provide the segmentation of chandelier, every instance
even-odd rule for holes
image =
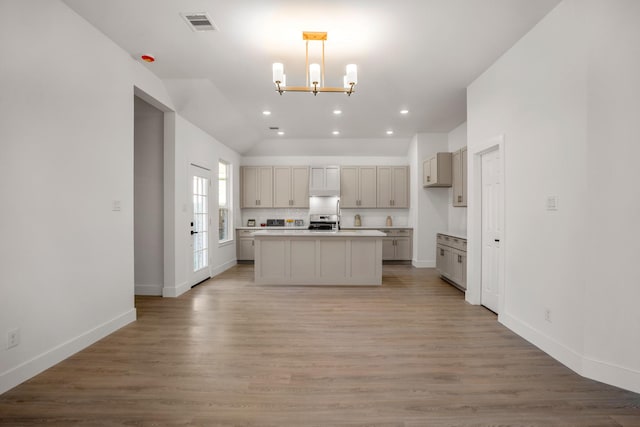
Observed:
[[[305,68],[306,72],[306,86],[286,86],[286,76],[284,73],[284,65],[281,63],[273,63],[273,81],[280,96],[285,92],[312,92],[316,97],[318,92],[323,92],[346,93],[349,97],[354,91],[355,86],[357,83],[357,64],[348,64],[346,67],[346,74],[343,78],[343,87],[325,87],[324,83],[325,77],[325,69],[324,44],[327,39],[327,32],[305,32],[302,33],[303,38],[306,42]],[[322,45],[321,64],[315,63],[309,64],[309,41],[321,41]]]

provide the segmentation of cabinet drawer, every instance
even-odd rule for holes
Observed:
[[[454,248],[462,251],[466,251],[466,240],[464,239],[459,238],[455,237],[450,237],[450,245]]]
[[[462,251],[466,252],[467,248],[467,240],[462,238],[447,235],[439,233],[437,235],[436,243],[439,245],[443,245]]]
[[[239,238],[240,237],[253,237],[253,232],[254,234],[255,230],[237,230]]]

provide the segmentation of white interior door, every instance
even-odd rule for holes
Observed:
[[[190,252],[191,256],[190,269],[190,285],[196,284],[210,277],[209,266],[210,228],[211,223],[209,209],[210,175],[210,170],[192,165],[190,167],[190,192],[192,196],[191,211],[190,236]]]
[[[500,242],[502,237],[501,220],[502,175],[499,148],[486,153],[481,156],[481,176],[482,184],[481,204],[482,226],[481,297],[481,304],[498,314],[499,288],[499,279],[501,260]]]

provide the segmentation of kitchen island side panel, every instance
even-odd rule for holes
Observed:
[[[348,232],[342,233],[322,234],[304,233],[295,234],[255,234],[256,244],[255,283],[275,285],[382,285],[382,241],[383,233],[373,232],[361,234]]]

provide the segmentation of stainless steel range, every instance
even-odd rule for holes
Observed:
[[[313,231],[317,231],[338,230],[338,216],[334,214],[311,214],[308,229]]]

